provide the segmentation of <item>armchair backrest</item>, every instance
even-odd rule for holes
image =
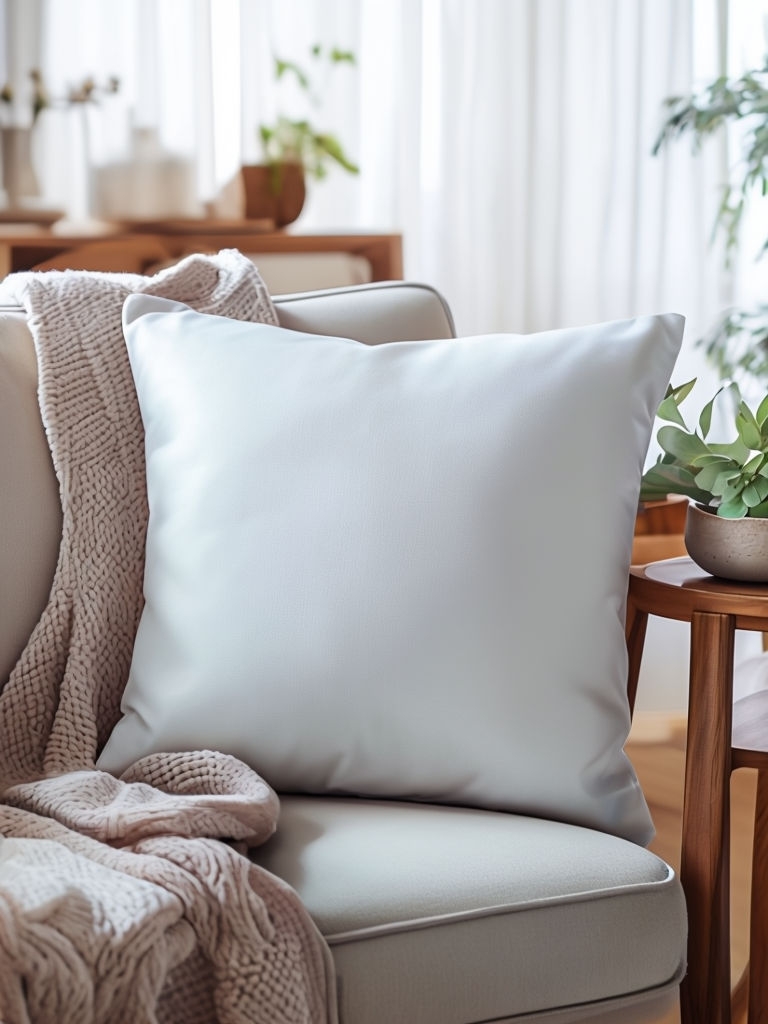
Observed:
[[[19,309],[0,309],[0,690],[7,679],[46,603],[58,555],[61,523],[58,489],[37,401],[37,370],[34,349],[23,311]],[[387,282],[332,290],[282,296],[275,299],[282,327],[311,333],[347,337],[373,345],[388,341],[423,340],[455,336],[455,330],[450,310],[440,295],[428,286],[403,282]]]

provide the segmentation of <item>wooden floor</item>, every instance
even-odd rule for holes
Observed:
[[[682,717],[659,716],[658,719],[639,719],[627,745],[627,751],[634,765],[649,804],[657,832],[651,848],[679,871],[679,861],[685,738],[685,723]],[[752,833],[756,777],[753,771],[741,770],[732,775],[731,800],[732,843],[731,848],[731,939],[732,977],[735,984],[740,976],[748,958],[749,901]],[[675,1012],[662,1020],[659,1024],[679,1024],[679,1013]]]

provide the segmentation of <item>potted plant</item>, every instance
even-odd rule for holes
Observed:
[[[359,168],[348,156],[335,135],[318,129],[306,118],[292,118],[280,113],[274,123],[259,125],[259,137],[263,158],[262,164],[242,166],[241,173],[245,195],[245,215],[247,219],[267,218],[279,228],[295,220],[302,211],[306,193],[305,179],[309,176],[319,181],[327,176],[329,166],[335,164],[350,174],[359,174]],[[295,62],[274,57],[274,73],[277,83],[292,78],[309,104],[314,107],[320,107],[320,98],[307,71]],[[355,58],[352,52],[337,48],[325,49],[315,44],[310,51],[310,58],[316,66],[325,63],[329,69],[341,65],[355,65]]]
[[[748,202],[752,196],[768,196],[768,55],[762,66],[733,79],[721,76],[693,95],[669,97],[665,102],[666,116],[653,149],[654,156],[672,140],[682,135],[691,136],[696,150],[710,136],[725,126],[737,124],[743,129],[741,159],[731,168],[731,182],[725,185],[714,226],[724,231],[727,262],[737,242]],[[768,386],[768,304],[760,303],[753,309],[729,309],[700,341],[722,380],[737,379],[755,382],[761,390]],[[759,249],[758,258],[764,257],[768,251],[768,239]]]
[[[688,428],[679,406],[691,394],[696,378],[669,390],[656,413],[667,424],[659,429],[657,438],[663,453],[642,477],[641,500],[654,500],[670,494],[684,495],[693,500],[688,509],[685,533],[686,546],[692,559],[708,572],[724,578],[768,582],[768,394],[753,412],[742,398],[737,383],[724,384],[702,410],[695,429]],[[715,403],[720,396],[730,399],[735,437],[726,442],[716,443],[708,440]]]

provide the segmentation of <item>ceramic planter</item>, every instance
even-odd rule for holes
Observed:
[[[241,168],[241,175],[245,198],[245,219],[271,219],[278,228],[291,223],[297,219],[302,210],[306,195],[304,171],[301,164],[288,162],[269,165],[246,165]]]
[[[768,519],[754,518],[731,519],[720,517],[701,506],[691,503],[687,512],[685,535],[686,548],[693,561],[708,573],[725,579],[759,583],[768,582]]]

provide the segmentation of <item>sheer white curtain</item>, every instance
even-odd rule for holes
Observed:
[[[535,330],[668,308],[685,310],[695,335],[730,296],[718,253],[708,245],[724,155],[713,150],[695,159],[684,144],[652,158],[663,98],[721,71],[724,40],[722,3],[681,0],[344,0],[323,4],[299,0],[260,3],[271,45],[281,53],[300,54],[316,36],[352,47],[359,55],[359,89],[333,99],[335,125],[363,167],[359,182],[340,176],[314,189],[301,223],[304,227],[373,226],[404,231],[407,274],[434,282],[449,296],[462,331]]]
[[[763,274],[752,258],[762,224],[746,240],[735,274],[724,275],[720,250],[710,244],[712,222],[729,164],[725,138],[716,138],[696,156],[686,139],[651,157],[664,96],[688,91],[724,70],[735,74],[763,57],[768,0],[375,0],[2,0],[6,73],[23,93],[29,67],[41,64],[50,93],[58,98],[86,75],[121,77],[121,93],[88,112],[57,110],[43,116],[39,165],[48,198],[84,215],[83,130],[97,160],[125,149],[129,125],[156,128],[166,149],[195,162],[198,196],[209,201],[245,161],[258,159],[257,124],[273,117],[283,100],[271,73],[271,53],[301,61],[315,41],[352,49],[358,56],[358,70],[330,77],[317,122],[337,133],[363,169],[359,179],[336,172],[324,183],[314,184],[298,229],[377,229],[403,232],[407,275],[435,283],[451,301],[460,331],[538,330],[664,309],[679,309],[689,320],[681,373],[706,372],[692,343],[735,296],[746,301],[762,289]]]
[[[121,0],[42,0],[41,58],[52,92],[87,74],[119,74],[123,84],[118,104],[136,123],[156,125],[167,148],[197,160],[199,194],[209,200],[244,160],[257,158],[256,125],[279,107],[269,61],[271,51],[299,60],[316,40],[352,48],[360,65],[351,76],[332,76],[319,119],[337,132],[363,169],[358,180],[337,172],[323,184],[314,184],[299,228],[367,228],[403,231],[407,274],[433,282],[450,297],[461,331],[534,330],[673,307],[687,313],[692,338],[731,297],[718,254],[708,243],[725,160],[717,145],[695,159],[684,141],[655,158],[650,155],[664,99],[722,71],[726,49],[725,0]],[[740,6],[739,33],[762,39],[761,1]],[[50,190],[63,169],[46,160]],[[5,0],[20,7],[29,0]]]

